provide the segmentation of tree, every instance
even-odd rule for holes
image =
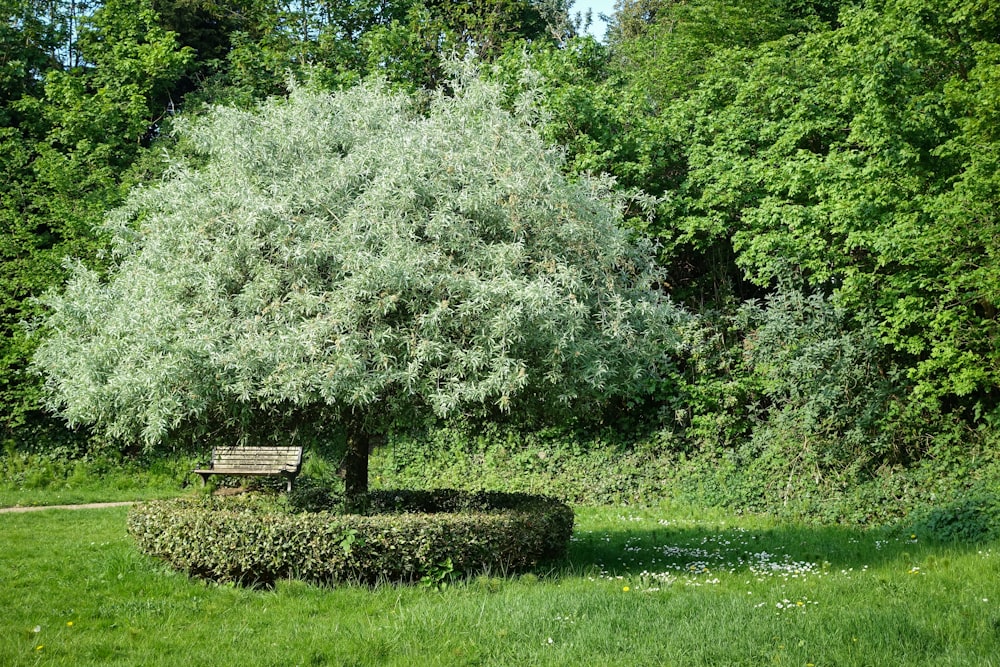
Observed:
[[[65,281],[62,259],[71,254],[96,267],[102,241],[93,230],[109,206],[121,203],[124,180],[164,114],[168,98],[191,60],[191,53],[177,44],[173,34],[158,28],[158,18],[146,0],[109,0],[97,9],[85,2],[3,3],[7,19],[0,31],[0,180],[4,185],[0,205],[0,403],[5,407],[0,422],[0,436],[8,445],[32,447],[66,438],[63,426],[53,424],[40,407],[40,379],[28,371],[34,347],[21,324],[40,313],[35,298]]]
[[[690,141],[676,108],[697,91],[701,80],[710,74],[719,53],[751,49],[787,34],[828,28],[822,17],[834,10],[836,2],[784,0],[688,0],[680,3],[661,0],[628,0],[617,3],[606,46],[597,44],[592,38],[574,38],[562,45],[535,44],[529,49],[510,50],[500,62],[505,80],[516,86],[526,65],[539,74],[530,80],[549,116],[543,135],[567,149],[570,169],[576,172],[610,173],[619,185],[663,197],[658,216],[626,216],[627,224],[660,241],[660,261],[665,267],[673,296],[697,307],[709,303],[719,308],[735,299],[759,296],[760,290],[746,282],[738,268],[730,239],[722,236],[688,235],[683,229],[685,212],[679,195],[687,176]]]
[[[811,289],[834,295],[837,304],[855,314],[874,312],[880,338],[906,372],[899,389],[903,423],[953,413],[970,423],[1000,412],[1000,320],[997,316],[1000,265],[997,261],[997,136],[993,124],[998,95],[996,34],[1000,24],[996,10],[981,0],[887,0],[869,7],[844,9],[838,27],[761,45],[752,53],[737,51],[721,54],[678,116],[688,138],[688,175],[678,199],[679,231],[696,239],[730,238],[748,278],[764,288],[795,275]]]
[[[331,0],[253,0],[237,32],[231,34],[226,66],[205,92],[211,101],[226,100],[242,103],[285,92],[290,73],[305,79],[306,73],[314,82],[332,90],[351,85],[368,75],[379,75],[404,88],[433,90],[446,79],[446,60],[472,52],[483,61],[493,61],[507,44],[524,40],[531,42],[557,42],[572,32],[568,0],[487,0],[474,3],[445,0],[354,0],[348,3]]]
[[[47,333],[34,359],[47,378],[50,404],[74,424],[91,423],[110,436],[142,440],[151,447],[177,432],[201,432],[227,425],[245,439],[283,437],[276,427],[302,422],[341,424],[347,433],[346,488],[352,498],[366,490],[370,443],[395,423],[425,412],[443,416],[474,408],[561,410],[634,393],[669,364],[681,311],[654,289],[658,280],[649,248],[620,229],[621,212],[604,181],[566,179],[560,154],[547,148],[524,118],[501,110],[499,90],[467,74],[451,82],[454,94],[438,93],[421,116],[410,99],[373,82],[329,96],[297,89],[287,99],[264,102],[255,113],[219,107],[180,130],[195,159],[175,165],[167,181],[134,193],[126,206],[107,218],[116,254],[106,277],[77,265],[64,294],[48,297]]]

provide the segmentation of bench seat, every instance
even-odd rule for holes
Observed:
[[[288,491],[291,491],[294,480],[301,470],[303,447],[234,447],[217,447],[213,449],[211,464],[208,468],[197,469],[192,472],[201,476],[204,485],[210,475],[267,476],[282,476],[286,478]]]

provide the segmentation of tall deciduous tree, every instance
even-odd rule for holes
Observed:
[[[0,297],[0,403],[5,407],[0,418],[0,438],[16,445],[55,440],[67,434],[42,417],[39,379],[27,371],[33,348],[21,324],[39,312],[33,299],[67,278],[61,264],[64,257],[74,254],[94,266],[100,243],[93,230],[108,207],[121,203],[121,183],[165,112],[168,98],[193,56],[177,44],[173,34],[162,29],[147,0],[109,0],[97,9],[85,2],[3,2],[0,7],[6,19],[0,27]]]
[[[679,201],[678,231],[694,238],[731,238],[747,277],[764,287],[793,275],[814,289],[835,294],[838,303],[855,313],[874,312],[880,337],[907,371],[900,401],[909,417],[953,411],[972,422],[1000,408],[1000,319],[997,314],[1000,264],[997,260],[998,219],[996,104],[998,98],[997,55],[998,13],[990,3],[977,0],[889,0],[843,11],[836,29],[785,38],[748,52],[729,52],[717,58],[698,91],[677,109],[678,129],[688,136],[688,177]]]
[[[396,421],[424,412],[445,416],[475,406],[511,409],[559,409],[634,393],[669,364],[681,311],[658,292],[652,253],[620,228],[621,211],[603,181],[567,181],[560,154],[547,148],[525,119],[500,110],[500,92],[467,73],[452,82],[454,95],[437,94],[425,115],[417,114],[409,99],[372,82],[331,96],[297,90],[286,100],[268,102],[252,113],[219,107],[182,131],[199,156],[194,164],[176,164],[166,182],[137,192],[107,223],[117,250],[108,278],[78,266],[64,294],[49,297],[48,336],[35,357],[46,376],[51,402],[71,423],[93,423],[110,435],[157,443],[179,429],[238,423],[250,413],[256,429],[270,424],[269,437],[282,438],[275,425],[303,419],[341,423],[348,433],[346,490],[353,496],[366,490],[369,446]]]
[[[759,45],[788,34],[828,28],[825,18],[836,13],[837,0],[798,1],[794,0],[689,0],[681,3],[662,0],[627,0],[617,3],[606,46],[579,37],[560,47],[537,45],[526,51],[510,52],[501,60],[506,80],[515,82],[526,64],[538,73],[531,78],[549,115],[545,136],[567,148],[570,168],[576,172],[613,173],[618,184],[665,197],[658,215],[629,217],[627,223],[662,241],[661,256],[675,295],[692,303],[721,305],[732,299],[757,295],[758,289],[744,281],[734,262],[735,255],[728,237],[678,233],[686,213],[677,196],[687,176],[690,136],[676,126],[687,116],[676,109],[680,102],[695,94],[703,77],[710,72],[719,53],[739,50],[748,57]]]
[[[489,62],[501,53],[505,45],[519,40],[558,42],[572,32],[568,0],[486,0],[474,3],[449,0],[354,0],[346,3],[333,0],[252,0],[237,32],[231,35],[232,50],[209,95],[241,103],[284,91],[290,73],[304,77],[307,69],[312,80],[332,89],[351,85],[367,75],[377,74],[402,87],[435,89],[445,76],[444,63],[455,54],[473,53]]]

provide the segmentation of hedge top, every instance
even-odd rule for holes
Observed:
[[[412,581],[439,570],[444,562],[454,572],[473,573],[479,571],[507,572],[521,570],[564,556],[573,531],[573,512],[566,504],[550,498],[523,494],[442,492],[385,491],[369,494],[371,513],[367,515],[326,512],[295,512],[260,497],[207,498],[154,502],[136,506],[129,513],[128,530],[143,551],[164,559],[176,568],[207,579],[266,585],[280,578],[292,577],[324,583],[351,581]]]

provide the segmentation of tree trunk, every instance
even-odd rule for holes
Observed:
[[[368,475],[370,444],[370,435],[362,428],[348,428],[347,449],[344,461],[345,497],[349,508],[359,506],[362,496],[368,493]]]

